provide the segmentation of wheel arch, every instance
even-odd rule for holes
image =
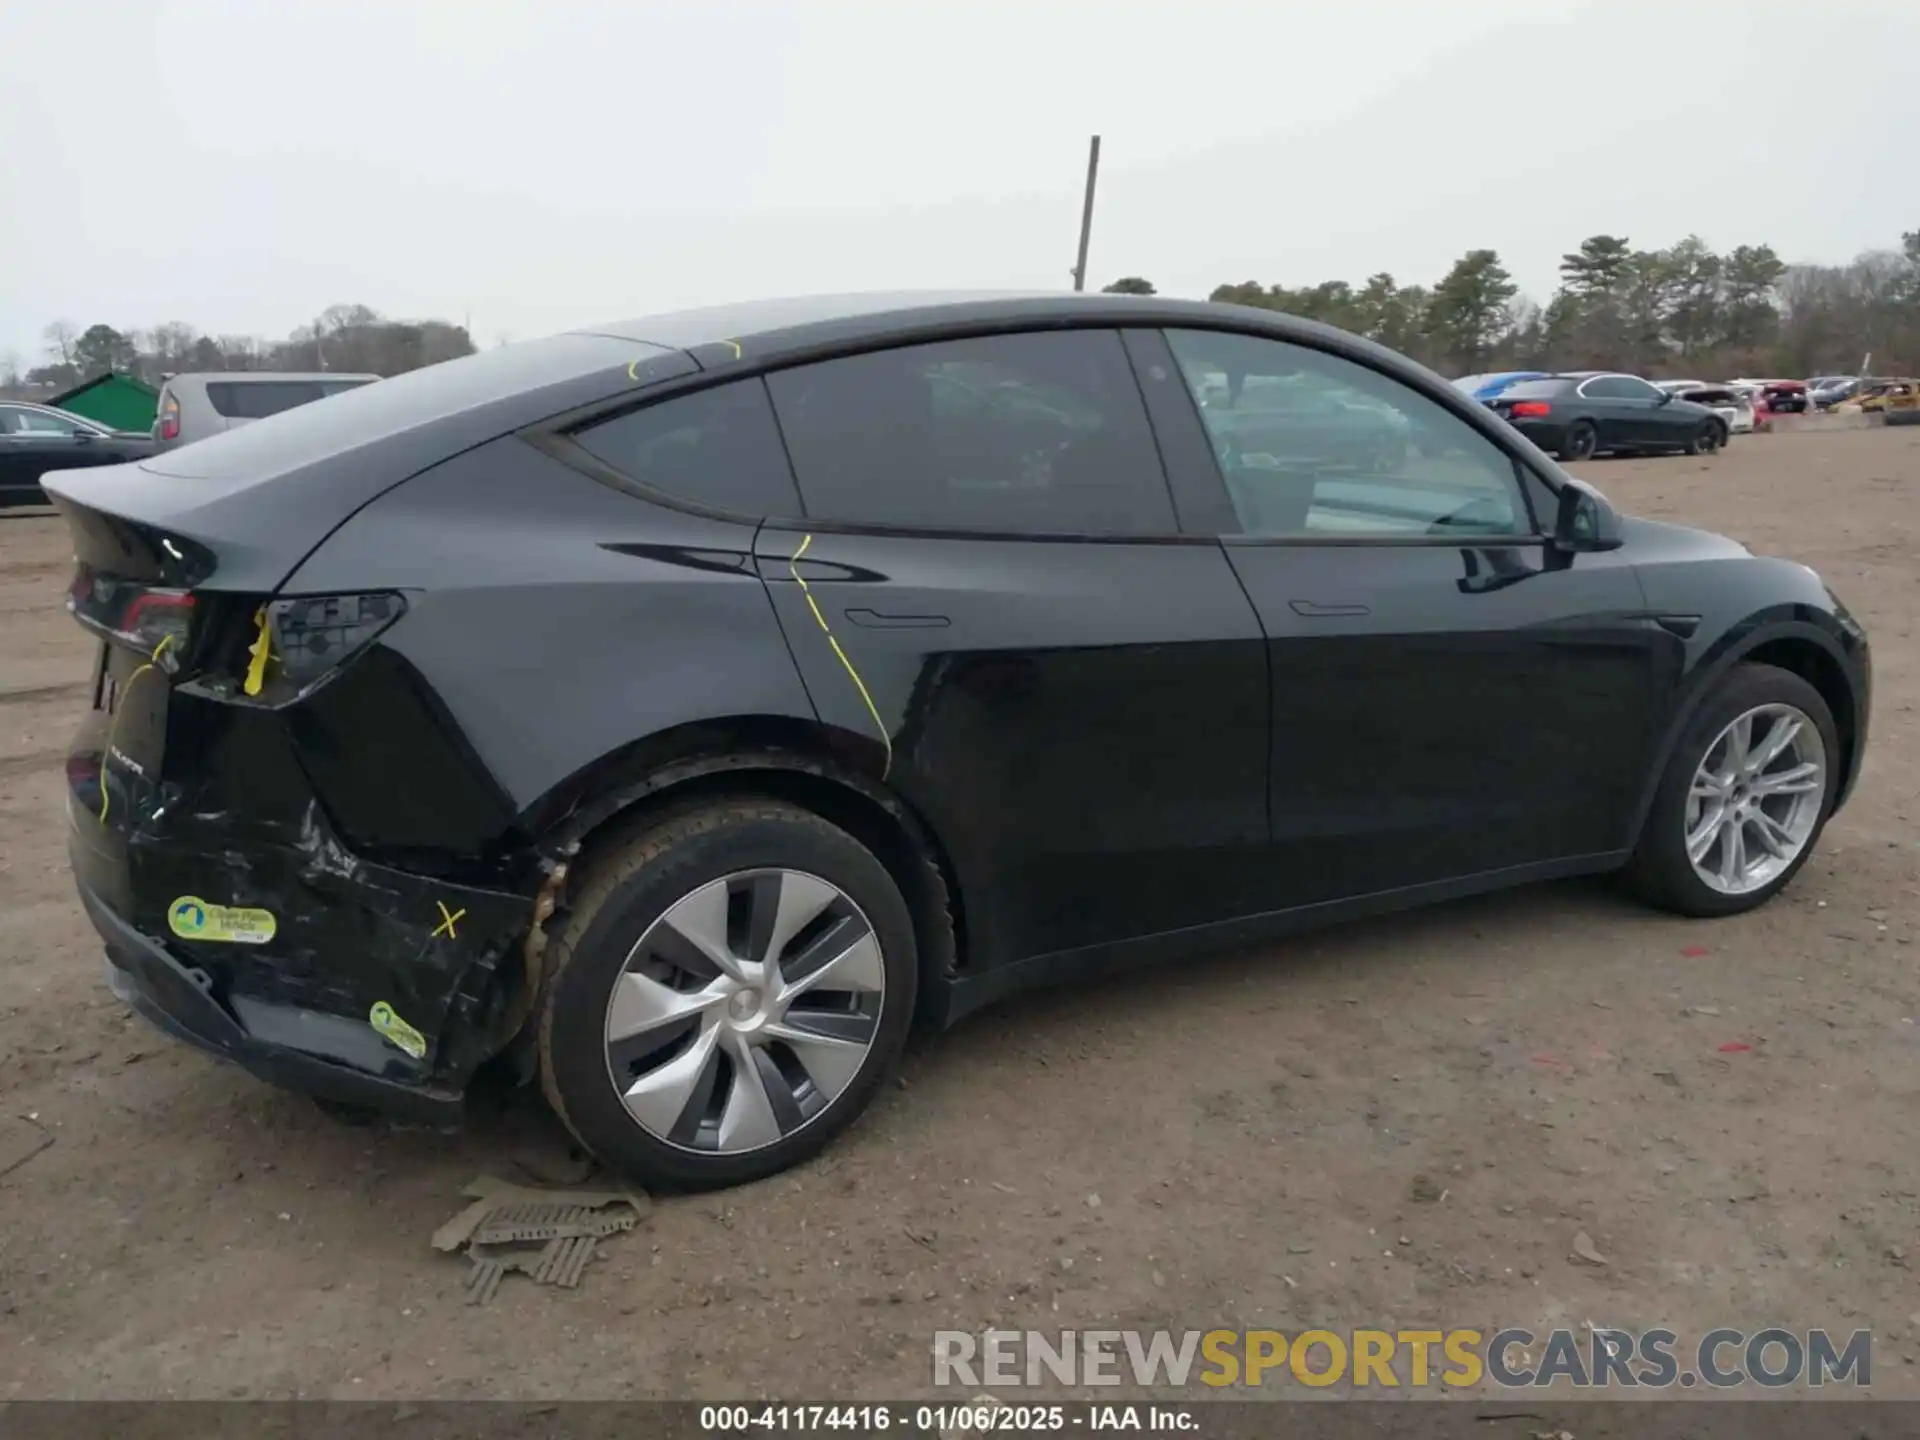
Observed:
[[[1723,642],[1723,648],[1696,667],[1691,682],[1662,733],[1637,806],[1629,846],[1638,844],[1660,783],[1678,743],[1704,700],[1730,671],[1740,664],[1767,664],[1798,675],[1818,690],[1832,714],[1842,749],[1841,765],[1842,787],[1833,803],[1835,811],[1844,800],[1857,766],[1861,741],[1861,697],[1855,693],[1839,643],[1820,627],[1801,619],[1760,624]]]
[[[913,917],[921,980],[917,1013],[923,1018],[941,1014],[941,997],[966,951],[966,901],[952,859],[931,825],[906,800],[871,778],[836,743],[832,729],[773,715],[691,723],[634,744],[596,763],[529,812],[538,849],[553,864],[584,866],[671,811],[723,797],[755,796],[787,801],[840,827],[875,854],[898,885]]]

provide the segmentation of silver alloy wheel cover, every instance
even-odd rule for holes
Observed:
[[[872,924],[850,896],[818,876],[795,870],[761,869],[732,873],[703,885],[666,908],[633,945],[609,996],[603,1030],[608,1074],[630,1117],[654,1138],[682,1150],[705,1155],[743,1155],[787,1139],[823,1116],[864,1067],[878,1033],[885,1005],[885,960]]]
[[[1824,738],[1813,719],[1795,706],[1775,702],[1750,709],[1729,723],[1708,747],[1692,777],[1684,812],[1683,841],[1689,862],[1702,882],[1722,895],[1747,895],[1772,883],[1803,854],[1816,829],[1826,798],[1828,769]]]

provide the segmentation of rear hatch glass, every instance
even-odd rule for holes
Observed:
[[[160,555],[198,551],[210,561],[207,576],[190,583],[194,588],[269,594],[342,521],[385,490],[453,455],[584,404],[638,391],[655,379],[698,369],[691,357],[627,341],[572,335],[504,347],[354,388],[319,405],[307,404],[131,463],[49,472],[42,486],[75,524],[80,510],[143,529]],[[104,572],[125,579],[141,578],[105,563]]]

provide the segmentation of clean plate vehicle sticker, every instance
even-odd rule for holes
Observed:
[[[423,1035],[399,1016],[388,1002],[383,1001],[375,1004],[370,1011],[369,1022],[376,1031],[400,1049],[416,1059],[424,1058],[428,1045]]]
[[[168,912],[169,926],[177,936],[188,940],[257,945],[269,942],[276,934],[276,921],[272,913],[263,909],[215,905],[193,896],[183,896],[173,901]]]

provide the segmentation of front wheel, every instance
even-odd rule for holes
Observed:
[[[764,1178],[819,1151],[865,1109],[901,1053],[914,1007],[917,983],[915,933],[907,904],[884,865],[853,837],[810,812],[774,801],[734,798],[670,815],[594,863],[553,947],[554,965],[540,1012],[539,1067],[545,1096],[578,1140],[601,1161],[655,1189],[706,1189]]]
[[[1591,459],[1597,447],[1597,432],[1591,423],[1583,420],[1577,422],[1569,429],[1558,450],[1558,458],[1564,462],[1577,462]]]
[[[1758,907],[1784,887],[1808,858],[1825,823],[1840,777],[1843,755],[1830,709],[1817,690],[1800,676],[1770,665],[1738,665],[1702,702],[1673,751],[1626,874],[1629,884],[1648,902],[1693,917],[1727,916]]]

